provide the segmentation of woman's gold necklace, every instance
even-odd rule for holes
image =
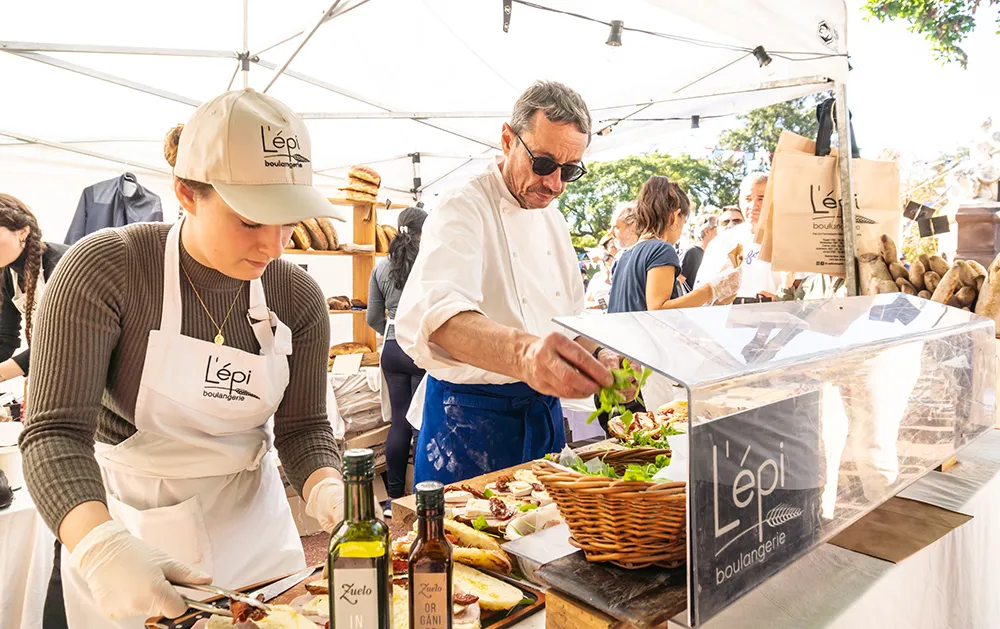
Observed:
[[[196,296],[212,323],[217,329],[217,334],[214,339],[214,343],[218,345],[223,345],[225,341],[222,331],[227,322],[246,282],[241,283],[237,291],[226,315],[221,325],[217,323],[198,292],[186,269],[182,266],[180,266],[186,277]]]

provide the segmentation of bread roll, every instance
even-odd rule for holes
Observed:
[[[348,177],[362,180],[370,183],[379,186],[381,182],[381,177],[377,172],[368,166],[361,165],[357,165],[350,168],[348,173]]]
[[[906,278],[908,283],[910,283],[908,279],[909,272],[902,263],[893,261],[895,262],[888,263],[889,272],[894,280],[898,280],[902,278]]]
[[[327,303],[329,309],[337,311],[342,310],[350,310],[352,307],[350,299],[344,296],[328,297]]]
[[[896,280],[896,284],[900,291],[906,294],[911,295],[917,295],[918,291],[916,289],[906,278],[901,277]]]
[[[304,219],[302,223],[305,227],[309,235],[313,249],[319,251],[327,251],[329,248],[329,243],[323,231],[315,218]]]
[[[351,190],[377,196],[380,188],[376,185],[360,179],[351,178],[346,186],[339,188],[343,191]]]
[[[300,222],[294,229],[292,235],[292,240],[294,243],[296,249],[307,250],[311,247],[311,239],[307,230]]]
[[[942,257],[938,255],[929,256],[930,269],[938,274],[943,278],[951,267],[947,261]]]
[[[924,290],[925,286],[924,276],[927,271],[927,269],[920,260],[911,261],[909,272],[909,281],[919,291]]]
[[[389,240],[381,225],[376,225],[375,229],[376,247],[375,249],[377,253],[387,253],[389,248]]]
[[[879,243],[880,254],[887,265],[898,262],[899,258],[895,242],[886,234],[882,234]]]
[[[339,248],[339,237],[335,227],[332,221],[329,217],[318,217],[316,221],[326,237],[329,246],[328,250],[332,251]]]

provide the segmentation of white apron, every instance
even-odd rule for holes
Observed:
[[[182,335],[179,254],[180,220],[169,231],[165,250],[163,308],[160,329],[150,331],[135,412],[136,433],[118,445],[97,444],[97,459],[102,469],[111,516],[130,532],[173,557],[212,574],[214,584],[234,589],[306,567],[301,545],[272,453],[271,418],[281,401],[289,379],[287,357],[291,352],[291,332],[266,305],[261,280],[251,280],[248,318],[261,348],[259,355]],[[69,629],[105,627],[142,628],[144,618],[137,617],[116,623],[102,617],[86,584],[63,549],[62,576]]]
[[[15,306],[23,317],[25,312],[26,300],[26,294],[20,289],[18,276],[12,268],[10,272],[13,282],[13,286],[14,292],[12,300]],[[39,269],[36,286],[35,297],[35,304],[39,303],[44,292],[46,284],[43,270]]]
[[[380,399],[383,421],[390,424],[392,419],[391,400],[387,383],[380,363],[380,372],[381,378]],[[385,327],[383,333],[383,352],[384,350],[384,343],[387,338],[389,327],[394,324],[394,319],[387,318]]]

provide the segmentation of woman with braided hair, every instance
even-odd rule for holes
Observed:
[[[0,381],[5,381],[19,376],[28,374],[35,308],[40,301],[47,281],[68,246],[61,244],[44,242],[36,218],[24,203],[10,195],[0,193],[0,267],[4,268],[0,276],[0,362]],[[24,335],[30,348],[16,354],[21,344],[22,320]]]

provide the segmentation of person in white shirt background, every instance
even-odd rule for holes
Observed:
[[[719,274],[733,267],[727,256],[737,244],[741,244],[744,268],[740,289],[734,304],[774,301],[784,280],[784,274],[772,271],[770,263],[759,259],[761,246],[754,242],[754,236],[760,215],[768,176],[762,172],[753,172],[746,176],[741,183],[739,200],[742,214],[746,217],[746,221],[720,234],[707,248],[695,285],[697,287],[712,280]]]
[[[614,239],[609,232],[600,242],[596,252],[598,259],[596,263],[599,269],[590,280],[585,295],[585,309],[606,309],[611,287],[611,270],[612,264],[616,257],[617,249]],[[600,304],[603,299],[604,305]]]
[[[582,98],[574,90],[556,82],[538,81],[517,100],[509,123],[503,125],[501,136],[503,155],[491,160],[486,171],[446,197],[425,223],[421,248],[398,306],[395,325],[398,343],[427,373],[422,424],[415,453],[414,482],[434,480],[447,483],[518,464],[559,450],[566,444],[560,398],[585,399],[614,382],[609,369],[620,365],[621,357],[556,325],[552,318],[580,314],[584,308],[584,291],[567,224],[554,203],[568,184],[586,174],[582,160],[591,138],[591,116]]]

